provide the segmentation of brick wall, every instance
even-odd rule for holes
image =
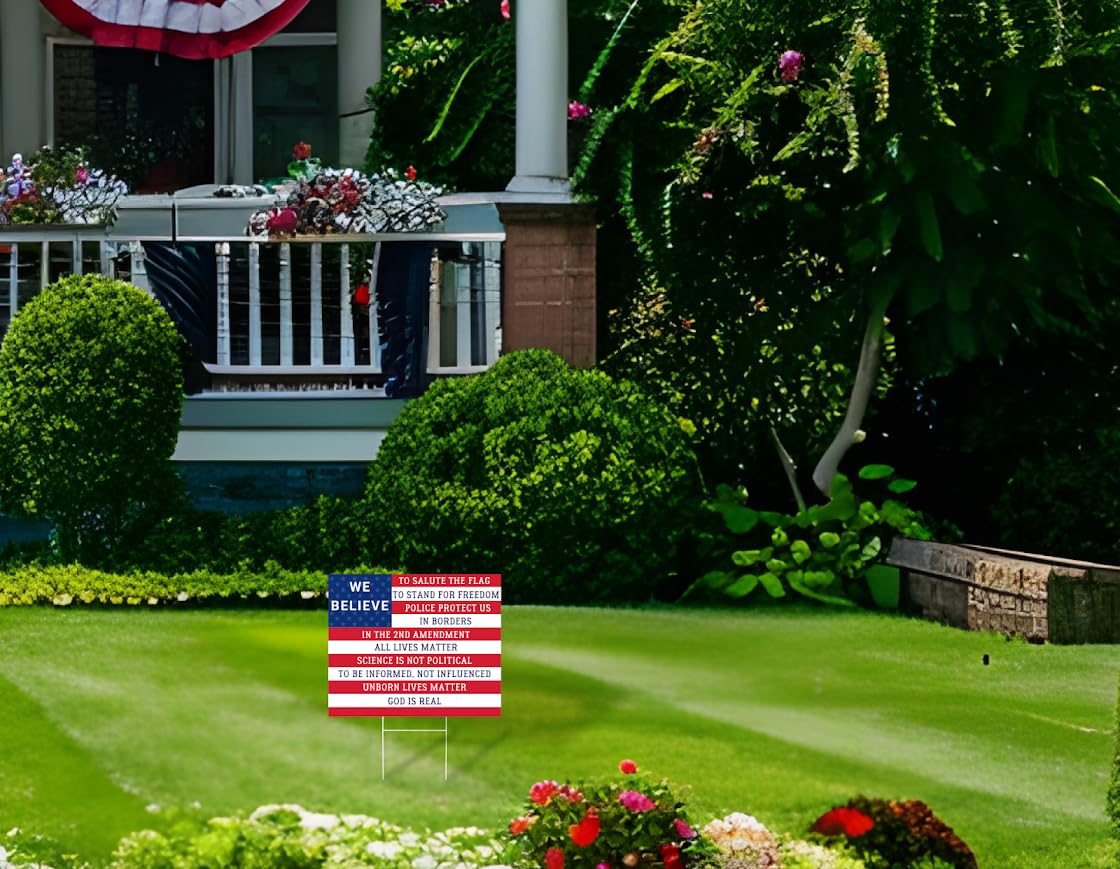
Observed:
[[[589,367],[596,362],[596,226],[593,208],[582,205],[499,204],[499,214],[506,231],[503,272],[502,317],[502,352],[531,348],[544,348],[556,351],[575,367]]]

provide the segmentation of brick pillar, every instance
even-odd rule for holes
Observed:
[[[552,349],[576,367],[589,367],[596,362],[596,223],[593,207],[585,205],[558,204],[498,203],[499,214],[506,233],[503,263],[502,322],[502,352],[528,348]]]

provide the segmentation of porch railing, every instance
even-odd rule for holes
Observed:
[[[213,375],[289,375],[376,374],[380,372],[379,307],[375,296],[367,307],[353,303],[353,291],[360,275],[376,274],[381,248],[396,241],[429,241],[433,247],[427,301],[427,371],[436,374],[482,371],[498,358],[500,334],[501,238],[492,234],[458,237],[443,234],[382,236],[333,236],[275,241],[236,237],[212,238],[191,243],[213,253],[216,293],[216,329],[212,357],[201,360]],[[46,286],[66,274],[99,273],[130,282],[151,292],[141,239],[116,237],[94,227],[0,227],[0,337],[21,307]]]

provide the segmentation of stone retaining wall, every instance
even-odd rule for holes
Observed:
[[[901,607],[922,616],[972,630],[993,630],[1039,642],[1046,641],[1057,643],[1120,642],[1120,567],[1108,566],[995,549],[895,539],[887,562],[902,569]]]

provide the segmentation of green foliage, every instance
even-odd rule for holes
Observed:
[[[514,26],[500,17],[497,4],[451,0],[442,4],[415,2],[390,6],[385,19],[386,53],[383,78],[369,90],[369,100],[375,111],[375,126],[365,164],[370,171],[414,165],[425,181],[476,189],[502,189],[512,176],[514,78]]]
[[[706,0],[689,8],[674,31],[657,45],[616,114],[581,188],[625,216],[628,236],[646,261],[645,284],[665,289],[666,330],[692,330],[677,343],[693,350],[677,366],[702,372],[709,412],[692,414],[702,435],[734,452],[735,415],[755,414],[752,437],[743,439],[757,454],[765,427],[773,423],[796,455],[821,416],[835,418],[837,365],[854,358],[864,324],[886,309],[908,366],[936,372],[982,353],[1001,353],[1019,336],[1040,331],[1074,334],[1093,325],[1116,270],[1120,247],[1112,197],[1120,154],[1120,53],[1114,45],[1120,10],[1100,3],[1033,0],[1012,5],[953,0],[926,5],[890,0],[821,0],[795,5]],[[816,344],[830,374],[803,394],[792,387],[809,367]],[[782,77],[777,60],[789,48],[803,54],[799,75]],[[774,368],[751,363],[752,353],[771,341],[781,351]],[[743,373],[750,382],[722,406],[720,383]]]
[[[1081,442],[1021,457],[992,509],[992,517],[1000,540],[1014,547],[1074,558],[1120,564],[1120,502],[1115,499],[1120,490],[1120,428],[1089,431]]]
[[[591,603],[642,601],[672,585],[673,558],[693,503],[699,503],[699,483],[685,435],[677,421],[628,382],[616,382],[599,371],[573,370],[558,356],[545,350],[526,350],[504,355],[490,371],[480,375],[439,381],[407,406],[391,427],[370,469],[366,490],[367,551],[413,571],[490,571],[503,573],[508,602]]]
[[[0,349],[0,504],[11,514],[46,517],[56,524],[65,555],[102,551],[116,539],[129,516],[171,484],[173,472],[169,462],[178,435],[183,393],[179,351],[182,340],[167,313],[154,299],[135,287],[99,276],[67,277],[45,289],[17,313]]]
[[[364,511],[362,503],[356,499],[321,496],[309,503],[280,510],[226,517],[218,539],[218,564],[230,565],[246,563],[259,568],[271,560],[291,570],[345,571],[363,562],[360,554]]]
[[[728,555],[724,540],[717,544],[734,567],[710,571],[696,581],[685,594],[685,598],[712,592],[733,600],[748,598],[759,586],[771,598],[785,598],[788,593],[834,605],[849,606],[854,601],[892,607],[897,606],[899,569],[883,564],[894,534],[929,539],[918,514],[897,499],[860,500],[846,476],[836,475],[827,504],[813,505],[793,515],[755,510],[746,505],[746,490],[720,486],[718,497],[707,506],[721,515],[735,547]],[[914,481],[893,478],[893,469],[884,465],[868,465],[861,470],[860,479],[880,481],[888,492],[909,491]]]
[[[635,865],[642,855],[657,855],[666,867],[696,866],[711,862],[715,849],[708,841],[698,837],[688,824],[683,801],[669,781],[652,779],[644,775],[627,775],[616,780],[558,784],[554,781],[540,781],[531,789],[522,814],[510,823],[510,842],[514,865],[528,867],[552,866],[545,854],[561,852],[564,866],[573,869],[590,869],[604,863],[614,866]]]
[[[1109,785],[1106,797],[1106,809],[1114,835],[1120,839],[1120,690],[1118,692],[1117,708],[1115,722],[1114,750]]]
[[[414,165],[424,179],[459,189],[503,190],[514,174],[515,128],[515,42],[516,0],[511,5],[511,21],[501,18],[499,4],[477,0],[450,0],[436,5],[425,0],[402,0],[388,4],[384,23],[386,52],[384,76],[367,94],[377,118],[365,164],[370,171]],[[678,3],[672,0],[636,4],[631,0],[597,0],[569,5],[569,95],[595,107],[613,105],[629,87],[629,77],[653,39],[674,20]],[[602,123],[592,124],[584,137],[579,123],[570,127],[569,159],[574,165],[604,130],[610,114],[604,111]]]
[[[75,565],[28,565],[0,573],[0,606],[44,604],[63,606],[82,604],[153,605],[164,603],[215,603],[230,599],[252,599],[285,602],[320,600],[327,591],[327,574],[310,571],[288,571],[271,561],[260,571],[245,568],[217,574],[206,570],[168,574],[145,571],[110,573]],[[388,572],[377,567],[362,572]]]

